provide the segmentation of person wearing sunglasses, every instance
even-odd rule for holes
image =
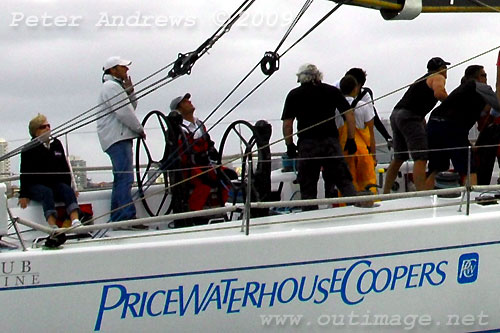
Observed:
[[[32,138],[32,143],[37,143],[33,146],[30,145],[21,152],[20,181],[20,194],[18,203],[21,208],[26,208],[31,200],[33,200],[41,203],[46,220],[51,227],[57,228],[55,202],[64,202],[73,227],[81,224],[79,217],[79,207],[77,201],[76,185],[70,165],[66,157],[64,149],[61,142],[57,138],[50,139],[50,126],[45,115],[39,114],[29,122],[29,132]]]

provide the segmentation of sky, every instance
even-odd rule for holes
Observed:
[[[102,66],[109,56],[117,55],[132,60],[129,73],[135,82],[173,62],[179,54],[194,50],[217,30],[220,25],[239,5],[239,1],[219,0],[205,1],[195,0],[120,0],[2,0],[0,7],[0,38],[2,45],[0,56],[2,88],[0,92],[2,121],[0,136],[8,141],[10,150],[16,148],[29,140],[28,121],[38,113],[45,113],[53,127],[60,126],[94,106],[101,87]],[[253,123],[260,119],[267,119],[273,126],[273,140],[281,138],[281,112],[287,92],[297,86],[295,72],[303,63],[314,63],[323,73],[325,82],[332,83],[340,79],[350,67],[362,67],[368,74],[366,85],[372,89],[377,97],[386,95],[412,82],[425,73],[427,60],[436,55],[455,65],[500,45],[500,14],[422,14],[412,21],[385,21],[377,11],[353,6],[343,6],[310,35],[280,59],[280,69],[262,86],[210,133],[217,145],[225,129],[232,120],[243,119]],[[242,18],[194,66],[190,75],[183,76],[140,100],[136,113],[141,121],[150,110],[159,110],[168,113],[168,104],[175,97],[190,91],[198,118],[205,119],[236,85],[260,60],[266,51],[274,51],[304,2],[296,0],[257,0]],[[69,153],[86,160],[89,166],[110,165],[109,159],[99,146],[94,122],[67,135],[62,141],[67,143]],[[284,51],[336,4],[326,0],[315,0],[278,52]],[[494,85],[497,51],[493,51],[449,70],[447,85],[448,92],[457,87],[466,67],[472,64],[483,64],[489,76],[489,84]],[[208,127],[229,110],[265,77],[258,69],[227,102],[207,122]],[[404,91],[400,91],[375,102],[381,118],[387,118]],[[148,146],[162,147],[162,139],[156,125],[147,123]],[[18,172],[19,158],[12,158],[12,172]],[[272,147],[273,152],[285,151],[284,143]],[[228,153],[235,153],[236,147],[226,147]],[[108,176],[95,174],[88,176],[98,179]],[[153,79],[159,79],[167,75],[164,71]]]

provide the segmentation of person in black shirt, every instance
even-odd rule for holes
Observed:
[[[338,132],[335,122],[335,110],[342,112],[348,127],[348,138],[344,148],[351,154],[356,153],[356,144],[354,140],[355,120],[349,104],[338,89],[330,85],[321,82],[322,74],[315,65],[308,64],[301,66],[297,75],[300,86],[290,91],[286,98],[282,115],[283,127],[283,133],[287,147],[287,154],[289,158],[296,158],[298,149],[298,178],[302,199],[317,199],[317,184],[321,167],[325,186],[325,197],[335,197],[334,184],[338,187],[343,196],[351,196],[356,195],[350,172],[344,159],[338,139]],[[293,142],[293,125],[296,118],[297,124],[298,148]],[[303,210],[317,209],[317,206],[307,206]]]
[[[395,107],[390,117],[391,127],[393,132],[394,158],[391,162],[386,175],[383,193],[390,193],[392,187],[402,164],[409,158],[409,152],[414,162],[413,169],[413,180],[417,191],[431,189],[433,185],[432,181],[426,177],[426,168],[428,157],[428,150],[427,137],[425,125],[425,117],[434,107],[438,101],[443,101],[448,95],[445,88],[447,74],[446,70],[449,63],[438,57],[429,60],[427,66],[428,72],[412,84]]]
[[[448,170],[451,159],[454,168],[464,179],[468,169],[468,148],[471,144],[468,139],[469,131],[480,118],[482,111],[492,108],[500,111],[500,101],[497,95],[487,83],[487,76],[482,65],[472,65],[467,68],[461,85],[451,92],[446,100],[432,112],[427,127],[430,152],[429,169],[433,178],[437,172]],[[471,159],[471,184],[476,184],[476,166]]]
[[[20,183],[20,194],[18,204],[24,209],[29,203],[30,199],[41,203],[48,224],[53,227],[57,227],[56,220],[56,216],[55,201],[63,201],[73,226],[80,225],[79,216],[79,208],[76,197],[77,195],[72,187],[72,174],[61,142],[55,138],[50,142],[50,125],[44,115],[39,114],[29,122],[29,132],[33,139],[32,144],[36,142],[36,146],[29,146],[21,152]]]

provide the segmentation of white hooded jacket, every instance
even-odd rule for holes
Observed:
[[[133,92],[129,97],[119,82],[120,81],[107,73],[104,77],[104,82],[98,100],[98,104],[102,104],[99,108],[97,123],[97,130],[100,143],[104,152],[113,144],[117,142],[138,137],[145,131],[135,114],[135,110],[137,106],[137,101]],[[116,110],[110,113],[108,113],[112,110]],[[100,117],[104,114],[107,114],[103,117]],[[113,106],[116,102],[117,105]]]

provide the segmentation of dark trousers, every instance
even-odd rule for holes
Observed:
[[[337,138],[325,138],[321,139],[305,139],[299,140],[298,150],[299,152],[298,177],[302,199],[317,199],[317,183],[319,179],[319,174],[322,169],[325,190],[325,197],[330,198],[335,196],[335,186],[339,189],[343,196],[355,196],[357,193],[352,183],[352,178],[342,152]],[[308,210],[317,209],[317,206],[305,206],[302,210]]]
[[[45,217],[47,218],[51,215],[57,216],[55,206],[55,201],[61,201],[65,203],[66,209],[68,215],[73,211],[79,207],[77,201],[75,194],[72,188],[68,185],[64,183],[57,183],[50,187],[43,185],[39,184],[29,187],[29,198],[42,204],[43,209]]]
[[[489,185],[490,183],[495,161],[497,159],[500,166],[500,160],[498,157],[498,145],[500,142],[500,124],[491,124],[482,130],[476,142],[477,151],[476,156],[478,185]]]

